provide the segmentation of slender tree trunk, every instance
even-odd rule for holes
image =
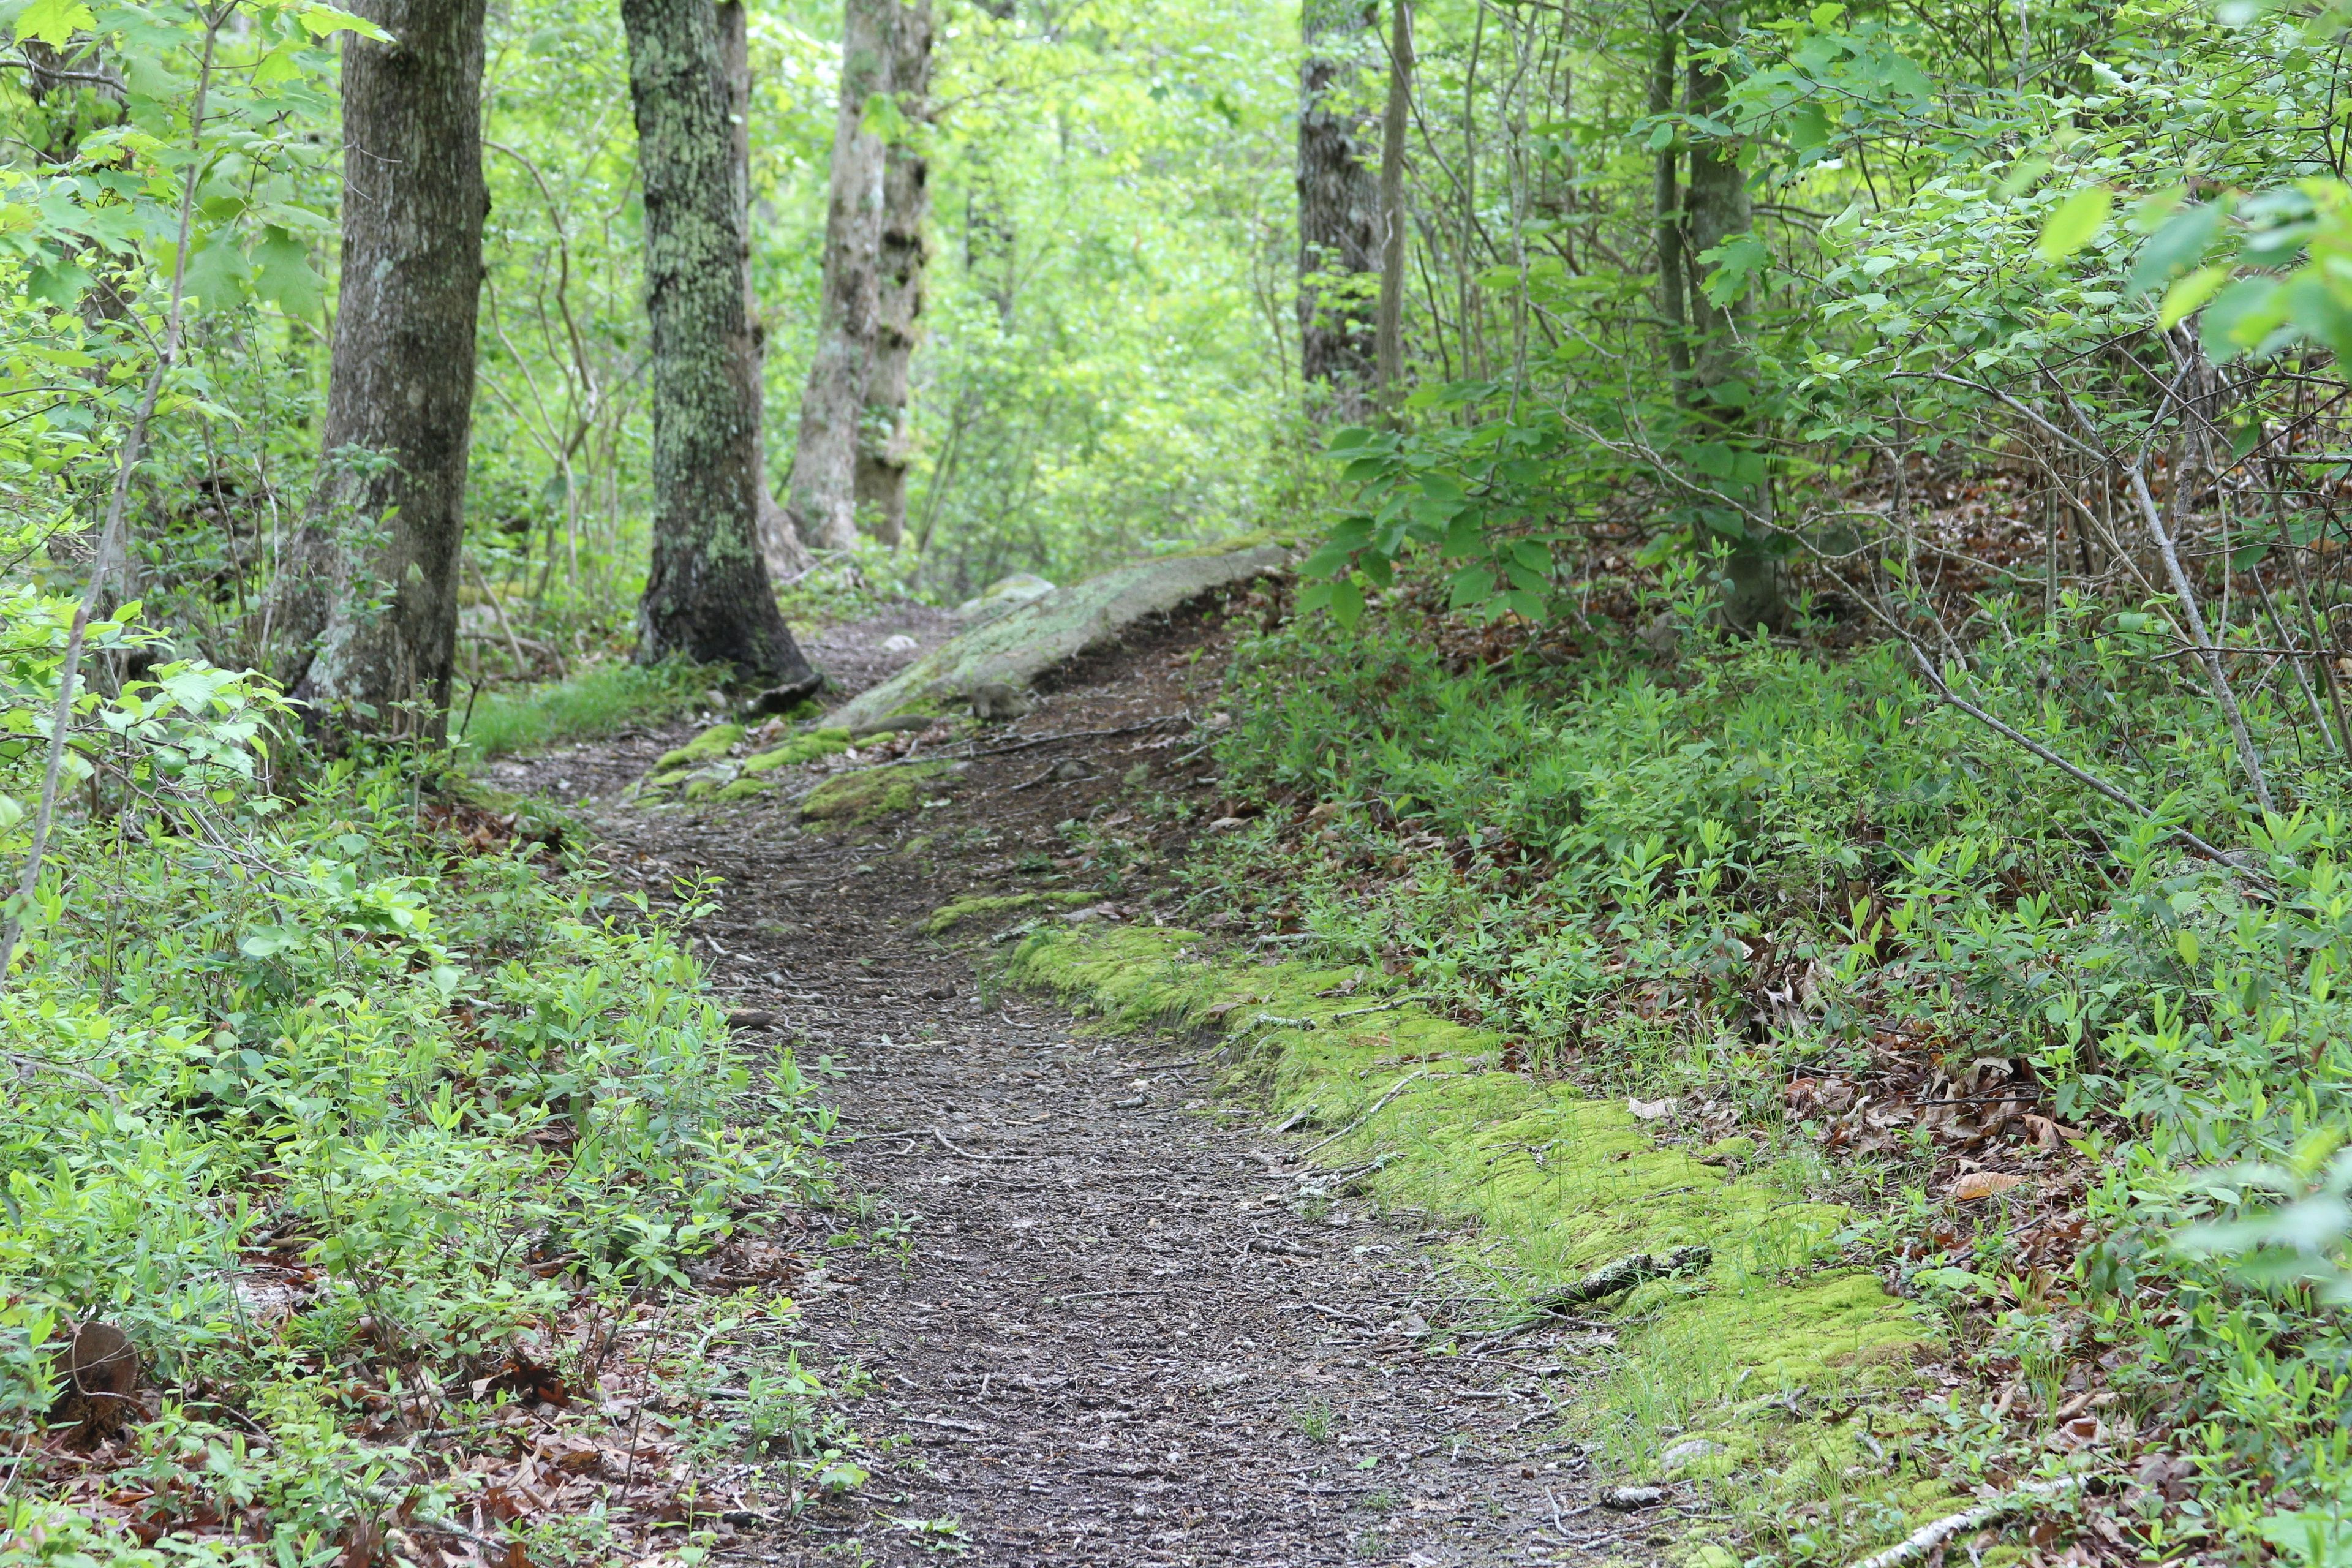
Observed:
[[[877,310],[855,477],[855,500],[878,540],[895,548],[904,536],[907,513],[906,478],[911,453],[908,412],[911,355],[919,338],[929,256],[926,229],[929,205],[927,155],[912,133],[891,141],[884,154],[883,211],[877,235]],[[910,129],[928,121],[933,29],[930,0],[913,0],[909,5],[889,5],[889,84],[901,121]]]
[[[373,0],[360,8],[394,36],[393,44],[345,39],[341,80],[345,142],[341,280],[324,431],[325,475],[301,527],[286,551],[263,633],[263,657],[296,697],[323,707],[351,704],[365,728],[437,739],[444,731],[453,662],[487,189],[479,158],[484,0]]]
[[[673,654],[733,667],[743,679],[772,685],[768,699],[780,705],[814,692],[823,683],[798,649],[778,610],[758,541],[760,405],[742,273],[746,242],[735,185],[719,20],[714,0],[623,0],[645,208],[647,305],[651,326],[654,517],[651,568],[640,610],[638,659],[648,663]]]
[[[1404,183],[1405,150],[1414,69],[1410,0],[1391,0],[1392,15],[1388,91],[1384,115],[1380,179],[1380,207],[1381,217],[1381,264],[1376,329],[1377,381],[1381,403],[1391,419],[1398,416],[1402,392],[1402,330],[1406,240]]]
[[[1375,165],[1371,115],[1353,101],[1355,89],[1377,46],[1377,0],[1307,0],[1302,11],[1303,54],[1297,178],[1300,242],[1298,310],[1302,372],[1311,412],[1355,424],[1366,418],[1375,374],[1375,280],[1381,268],[1381,189]]]
[[[746,371],[760,400],[761,416],[755,437],[755,472],[758,483],[758,539],[770,574],[780,579],[797,578],[814,563],[784,508],[776,500],[767,480],[764,437],[766,331],[752,279],[751,251],[752,199],[750,164],[752,72],[749,47],[747,13],[743,0],[719,0],[717,8],[723,70],[728,82],[733,193],[745,238],[743,278],[749,363]]]
[[[1655,154],[1654,201],[1661,318],[1668,363],[1676,389],[1684,387],[1691,368],[1685,295],[1685,269],[1682,203],[1678,174],[1679,153],[1671,142]],[[1662,117],[1673,111],[1678,80],[1677,25],[1661,20],[1648,104],[1651,114]]]
[[[832,156],[818,339],[803,402],[789,504],[804,540],[818,548],[845,550],[856,541],[856,483],[859,430],[880,311],[879,244],[885,203],[886,150],[879,137],[865,128],[866,107],[872,95],[887,90],[890,66],[889,21],[894,0],[845,0],[840,97]]]
[[[1690,155],[1685,261],[1689,275],[1685,288],[1694,347],[1691,368],[1696,412],[1748,463],[1753,463],[1753,365],[1745,333],[1746,291],[1717,304],[1700,285],[1700,256],[1753,226],[1750,200],[1736,149],[1718,141],[1694,144]],[[1742,475],[1716,484],[1738,519],[1717,531],[1732,534],[1724,585],[1723,616],[1742,630],[1783,625],[1788,617],[1776,560],[1769,546],[1769,489],[1763,482]],[[1723,104],[1727,86],[1717,67],[1694,57],[1687,69],[1687,108],[1694,116],[1714,116]],[[1696,15],[1709,45],[1727,42],[1739,32],[1739,12],[1727,4]]]

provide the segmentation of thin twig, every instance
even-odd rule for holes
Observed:
[[[1301,1151],[1297,1158],[1303,1160],[1329,1143],[1360,1129],[1412,1082],[1427,1077],[1430,1069],[1423,1068],[1401,1079],[1385,1093],[1361,1116],[1347,1126]]]

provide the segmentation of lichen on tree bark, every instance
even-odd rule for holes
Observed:
[[[714,0],[623,0],[646,216],[646,297],[651,327],[654,518],[651,568],[639,613],[639,658],[647,662],[674,654],[734,667],[740,676],[790,691],[813,691],[819,684],[782,618],[758,540],[760,409],[742,275],[746,239],[731,170],[730,100]]]

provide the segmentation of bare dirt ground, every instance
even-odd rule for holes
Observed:
[[[940,730],[890,743],[970,765],[945,784],[945,804],[850,831],[803,826],[785,796],[707,809],[630,806],[622,793],[684,729],[500,765],[492,782],[584,803],[621,879],[658,894],[688,873],[723,878],[719,911],[694,928],[722,990],[774,1021],[761,1039],[834,1064],[842,1204],[826,1223],[866,1237],[803,1281],[805,1362],[859,1365],[871,1378],[851,1408],[873,1475],[858,1493],[792,1521],[748,1521],[721,1557],[775,1563],[920,1563],[949,1552],[990,1564],[1445,1564],[1654,1559],[1675,1507],[1612,1512],[1581,1447],[1560,1436],[1556,1401],[1606,1352],[1564,1329],[1436,1354],[1423,1327],[1475,1316],[1480,1294],[1427,1216],[1368,1212],[1338,1180],[1286,1163],[1299,1142],[1262,1130],[1256,1108],[1219,1096],[1182,1040],[1107,1036],[1046,1002],[988,988],[981,932],[922,935],[925,916],[961,896],[1093,885],[1057,823],[1091,819],[1146,868],[1088,919],[1151,919],[1149,869],[1181,856],[1193,828],[1144,807],[1149,797],[1194,802],[1206,821],[1216,794],[1194,725],[1209,716],[1232,627],[1213,605],[1138,630],[1122,648],[1063,671],[1035,711],[967,742]],[[954,628],[929,611],[888,617],[813,638],[812,654],[847,690],[880,679],[914,653],[879,651],[894,633],[929,646]]]

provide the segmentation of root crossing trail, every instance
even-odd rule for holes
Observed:
[[[1478,1296],[1426,1216],[1373,1215],[1348,1192],[1345,1172],[1296,1168],[1251,1108],[1219,1097],[1184,1042],[1105,1036],[1038,999],[984,993],[971,952],[919,934],[921,918],[950,899],[998,889],[1026,847],[1051,846],[1054,823],[1108,798],[1149,732],[1023,751],[963,774],[954,805],[904,826],[846,836],[801,828],[787,808],[761,804],[662,814],[625,808],[618,796],[672,735],[511,764],[508,782],[590,799],[615,866],[653,891],[692,871],[723,878],[722,911],[698,927],[719,981],[741,1008],[769,1011],[806,1062],[832,1058],[843,1205],[828,1222],[857,1236],[803,1292],[810,1365],[856,1363],[871,1379],[850,1410],[873,1473],[859,1494],[772,1531],[750,1528],[721,1549],[727,1559],[789,1563],[933,1563],[945,1552],[991,1564],[1462,1564],[1652,1558],[1669,1520],[1609,1511],[1580,1446],[1560,1439],[1558,1399],[1600,1368],[1555,1334],[1528,1334],[1433,1354],[1422,1329]],[[1166,653],[1209,635],[1180,624],[1049,699],[1021,732],[1102,731],[1184,705]],[[1058,756],[1087,770],[1066,787],[1021,787]],[[929,851],[954,837],[970,854]]]

